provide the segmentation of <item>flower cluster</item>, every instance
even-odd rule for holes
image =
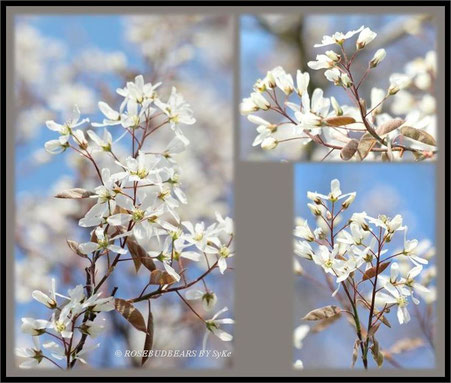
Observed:
[[[381,64],[386,56],[386,51],[382,48],[377,50],[367,64],[365,71],[358,76],[353,65],[357,56],[370,45],[378,34],[367,27],[362,26],[358,29],[344,33],[337,32],[331,36],[324,36],[320,44],[314,44],[315,48],[327,47],[325,52],[317,55],[315,60],[307,63],[312,70],[324,70],[324,77],[334,85],[343,89],[350,101],[350,105],[342,105],[333,97],[325,97],[323,89],[317,88],[310,92],[310,73],[297,70],[295,81],[292,75],[279,66],[267,72],[265,78],[256,80],[250,97],[244,98],[241,104],[241,113],[246,116],[250,122],[256,125],[258,134],[252,145],[268,150],[273,150],[281,143],[299,141],[303,144],[313,143],[328,150],[323,158],[350,160],[379,159],[386,161],[401,160],[406,152],[420,160],[433,157],[436,152],[435,125],[431,119],[424,120],[420,113],[410,114],[404,118],[399,116],[406,114],[398,108],[392,108],[392,112],[401,112],[394,116],[383,110],[385,102],[395,98],[399,100],[405,93],[404,89],[414,84],[419,90],[426,90],[433,83],[435,66],[435,56],[432,52],[427,55],[426,64],[413,63],[406,68],[406,73],[394,73],[389,76],[389,84],[385,88],[373,87],[368,98],[363,97],[361,87],[373,70]],[[253,113],[260,111],[267,112],[271,111],[281,118],[277,123]],[[435,99],[428,94],[422,100],[423,107],[430,112]],[[356,35],[353,51],[349,52],[348,45]]]
[[[226,308],[222,310],[211,319],[204,319],[188,301],[200,299],[208,310],[215,306],[217,299],[204,278],[218,268],[220,276],[228,270],[228,261],[233,255],[233,220],[216,212],[216,221],[208,226],[203,222],[195,223],[181,219],[178,208],[188,202],[180,181],[181,170],[175,157],[187,148],[190,142],[182,132],[181,125],[193,125],[196,121],[190,106],[174,87],[165,102],[156,91],[161,84],[145,83],[143,76],[139,76],[116,91],[122,98],[119,108],[115,109],[102,100],[98,105],[105,119],[100,123],[91,123],[92,128],[104,128],[101,136],[95,130],[81,128],[90,121],[81,118],[79,108],[75,106],[73,118],[64,123],[47,121],[47,128],[58,133],[59,137],[44,143],[48,153],[57,154],[71,149],[92,164],[98,177],[98,184],[91,189],[73,188],[61,191],[55,197],[89,202],[90,208],[79,221],[80,228],[91,228],[89,241],[79,243],[68,239],[69,248],[87,263],[85,284],[70,290],[67,297],[57,294],[52,286],[50,296],[36,289],[32,296],[53,311],[51,322],[24,317],[22,331],[35,337],[51,332],[52,337],[59,340],[60,344],[43,344],[44,349],[51,348],[52,360],[36,342],[33,349],[19,350],[17,355],[30,357],[34,363],[26,362],[22,367],[33,366],[45,359],[60,367],[54,359],[63,359],[67,368],[71,368],[89,348],[84,347],[88,337],[94,338],[103,327],[94,322],[100,311],[116,310],[136,329],[146,334],[146,347],[151,348],[154,330],[145,325],[144,318],[133,304],[154,299],[168,293],[175,293],[205,326],[206,334],[211,333],[224,341],[232,341],[232,336],[221,329],[221,324],[232,324],[232,319],[216,319]],[[143,267],[149,273],[149,282],[137,291],[136,296],[126,299],[115,298],[116,290],[105,298],[99,298],[119,263],[132,261],[137,271]],[[152,149],[154,133],[165,127],[172,131],[172,138],[163,150]],[[131,150],[129,156],[118,154],[117,145],[129,136]],[[112,160],[113,166],[101,167],[99,156],[106,156]],[[188,289],[184,299],[182,291],[202,282],[203,289]],[[204,268],[203,273],[191,280],[192,271]],[[66,299],[66,303],[58,303],[56,296]],[[150,286],[157,286],[155,290],[148,292]],[[149,324],[153,314],[149,309]]]
[[[421,299],[430,305],[435,299],[435,290],[430,277],[433,267],[427,267],[432,253],[428,249],[431,244],[408,238],[408,230],[401,215],[371,217],[365,212],[355,212],[344,222],[343,217],[356,197],[356,193],[342,193],[339,180],[335,179],[331,181],[331,190],[327,195],[314,192],[307,192],[308,206],[317,223],[317,227],[312,230],[306,220],[299,221],[294,230],[294,250],[296,255],[312,262],[323,270],[333,296],[337,299],[342,307],[328,306],[311,311],[303,319],[308,320],[323,320],[335,317],[341,313],[349,314],[356,330],[356,350],[360,349],[363,363],[366,368],[368,351],[379,347],[375,335],[380,325],[391,326],[385,315],[395,309],[400,324],[408,323],[412,318],[408,308],[411,302],[415,305],[419,305]],[[383,358],[380,353],[372,354],[378,366],[382,364]],[[296,261],[295,269],[298,275],[305,275],[302,266]],[[369,321],[365,330],[362,320],[362,310]]]

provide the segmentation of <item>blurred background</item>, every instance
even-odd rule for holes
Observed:
[[[28,316],[40,318],[49,312],[31,298],[33,289],[49,290],[51,277],[57,278],[57,291],[65,294],[67,289],[84,282],[83,261],[67,248],[66,239],[86,240],[88,233],[76,225],[89,208],[86,202],[54,199],[55,192],[72,187],[90,188],[97,185],[91,164],[69,151],[59,156],[51,156],[44,151],[44,143],[55,135],[45,127],[45,120],[66,121],[71,115],[74,104],[78,104],[83,116],[97,122],[103,120],[96,103],[102,100],[117,108],[121,99],[115,90],[142,73],[146,82],[164,82],[158,91],[164,101],[174,85],[191,106],[197,121],[195,125],[181,128],[192,143],[177,159],[182,169],[181,182],[189,202],[179,210],[182,220],[213,222],[215,211],[231,216],[233,207],[232,182],[233,127],[232,122],[232,20],[229,16],[199,15],[24,15],[15,18],[16,182],[16,347],[31,346],[31,337],[20,333],[20,318]],[[155,327],[154,349],[200,349],[205,326],[187,310],[180,300],[167,294],[164,298],[152,302]],[[128,367],[136,365],[139,360],[114,357],[114,349],[142,349],[144,337],[116,313],[109,313],[108,328],[100,339],[101,349],[87,355],[91,367]],[[118,296],[127,297],[147,283],[147,274],[141,270],[136,277],[132,263],[122,263],[108,289],[120,282]],[[212,313],[204,313],[207,319],[224,306],[229,306],[228,317],[233,317],[233,272],[227,272],[223,278],[207,277],[208,286],[218,295],[218,303]],[[172,367],[213,368],[226,365],[232,360],[199,358],[150,358],[145,368]],[[232,347],[210,336],[209,349],[226,349]],[[158,145],[165,146],[172,135],[163,131],[155,138]],[[193,274],[200,275],[204,269],[191,264]],[[137,307],[146,315],[147,307],[145,303]],[[120,156],[127,153],[126,148],[116,149]],[[113,139],[117,137],[119,129],[112,128]],[[203,307],[195,305],[201,313]]]
[[[295,216],[307,220],[312,231],[316,226],[316,221],[307,206],[307,191],[329,194],[330,190],[330,181],[336,177],[340,182],[342,193],[357,192],[356,199],[345,213],[340,228],[354,212],[366,211],[369,216],[377,217],[380,213],[392,217],[400,213],[403,217],[403,225],[408,225],[408,239],[416,239],[420,242],[421,254],[430,256],[428,264],[422,273],[435,275],[434,247],[435,241],[435,168],[433,164],[400,164],[380,165],[373,162],[364,165],[356,164],[299,164],[295,166]],[[413,319],[407,324],[399,325],[396,316],[396,309],[386,316],[393,328],[382,325],[377,332],[377,338],[382,349],[392,352],[394,363],[384,362],[383,368],[434,368],[434,352],[423,332],[417,314],[423,315],[428,310],[432,310],[432,325],[434,321],[434,301],[427,305],[423,299],[421,303],[417,306],[409,302],[408,309]],[[301,349],[294,349],[294,360],[301,359],[305,368],[350,368],[352,351],[355,338],[355,331],[343,317],[322,331],[318,332],[311,331],[305,338]],[[314,323],[299,320],[313,309],[336,303],[329,290],[321,289],[311,280],[298,276],[296,282],[294,322],[296,326],[303,324],[314,325]],[[300,262],[305,272],[318,281],[325,282],[322,268],[295,255]],[[403,248],[403,233],[397,233],[388,247],[390,253]],[[408,338],[413,339],[410,351],[406,341],[404,352],[399,352],[402,348],[398,341]],[[361,361],[357,360],[356,368],[362,368]],[[370,366],[375,367],[374,361],[370,360]],[[430,288],[435,290],[435,283]]]
[[[382,14],[378,15],[358,14],[314,14],[294,12],[290,14],[243,15],[240,22],[241,50],[240,62],[241,78],[241,98],[248,97],[256,80],[265,76],[267,72],[277,66],[281,66],[296,79],[296,70],[309,71],[311,79],[309,89],[310,94],[316,87],[323,89],[326,97],[334,96],[341,105],[352,105],[343,89],[335,86],[324,77],[324,70],[311,70],[306,63],[315,59],[316,55],[334,47],[314,48],[313,45],[321,42],[322,36],[357,29],[363,24],[379,34],[357,57],[353,66],[356,71],[363,73],[376,50],[383,47],[388,54],[383,62],[371,72],[366,81],[362,83],[360,94],[370,106],[370,92],[372,87],[388,88],[390,74],[411,72],[414,76],[421,61],[429,51],[436,49],[436,31],[433,18],[429,15]],[[263,151],[259,146],[251,147],[256,134],[256,125],[250,123],[244,115],[241,119],[240,137],[241,141],[240,153],[241,159],[254,160],[282,160],[319,161],[328,153],[327,149],[311,143],[304,146],[297,141],[282,143],[275,150]],[[435,104],[431,98],[433,94],[433,81],[427,84],[414,80],[413,85],[393,97],[391,102],[384,103],[384,112],[404,118],[408,112],[416,109],[421,111],[423,115],[435,116]],[[273,122],[278,122],[278,115],[274,114],[269,118],[271,111],[257,114]],[[327,160],[340,160],[333,154]],[[291,97],[289,101],[298,100],[298,97]]]

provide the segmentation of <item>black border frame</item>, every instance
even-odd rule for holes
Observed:
[[[394,6],[445,6],[445,109],[445,145],[449,142],[450,116],[449,104],[450,100],[450,49],[449,45],[450,27],[450,1],[404,0],[388,1],[384,0],[366,1],[362,0],[324,1],[286,1],[257,0],[217,1],[213,2],[196,0],[192,1],[136,1],[112,0],[108,1],[94,0],[69,1],[45,0],[40,1],[20,0],[1,1],[1,81],[3,85],[1,89],[1,150],[2,174],[6,173],[6,85],[6,13],[7,6],[51,6],[55,7],[76,6],[84,7],[99,6],[164,6],[168,5],[183,6],[189,5],[194,6],[256,6],[262,4],[275,7],[286,6],[342,5],[347,6],[353,5],[387,7]],[[188,381],[192,382],[207,381],[253,381],[270,382],[274,381],[289,382],[306,381],[325,382],[329,381],[348,382],[355,382],[363,380],[369,382],[376,382],[386,379],[385,377],[366,376],[315,377],[306,375],[302,376],[263,377],[251,376],[219,376],[215,377],[204,376],[180,377],[158,376],[133,376],[132,370],[130,376],[121,377],[83,376],[78,377],[70,376],[64,377],[65,381],[74,382],[85,380],[120,382],[129,380],[138,381]],[[1,359],[0,364],[1,370],[0,381],[11,382],[27,381],[48,382],[58,381],[62,377],[50,376],[33,377],[29,376],[6,376],[6,310],[6,241],[10,240],[2,230],[1,253],[1,339],[0,343]],[[445,364],[445,376],[420,377],[416,376],[389,377],[393,380],[404,382],[450,382],[450,335],[449,331],[450,315],[449,293],[450,289],[450,276],[445,281]],[[445,211],[449,212],[450,207],[449,202],[450,187],[449,173],[450,151],[445,149]],[[7,224],[6,209],[6,180],[4,175],[1,179],[2,198],[1,207],[3,212],[1,221],[4,228]],[[445,267],[449,272],[450,268],[449,256],[450,252],[450,246],[448,241],[445,245]],[[449,233],[449,221],[445,225],[445,238]]]

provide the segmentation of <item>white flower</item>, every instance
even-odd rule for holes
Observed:
[[[326,273],[329,273],[335,276],[336,274],[334,269],[341,266],[340,261],[335,258],[338,252],[338,247],[335,247],[331,253],[326,246],[320,245],[317,251],[313,254],[312,258],[315,263],[321,266]]]
[[[423,297],[427,297],[431,294],[431,290],[424,286],[420,283],[413,280],[421,273],[423,269],[423,265],[416,265],[408,272],[406,278],[402,278],[399,282],[401,284],[405,284],[406,287],[410,289],[410,292],[412,300],[415,304],[419,304],[419,300],[414,296],[414,292]],[[390,280],[392,283],[397,279],[399,272],[399,265],[396,263],[392,263],[392,274]]]
[[[216,336],[223,341],[231,341],[234,337],[220,328],[220,325],[225,324],[233,324],[234,320],[230,318],[217,319],[217,317],[229,309],[225,307],[219,311],[210,319],[205,321],[206,326],[207,330],[204,337],[203,342],[203,350],[205,350],[209,333],[213,333]]]
[[[306,240],[310,242],[314,241],[315,237],[310,228],[308,225],[307,221],[305,221],[301,224],[296,226],[295,228],[294,235],[298,237]]]
[[[188,300],[195,300],[193,301],[199,300],[202,302],[204,309],[208,311],[212,309],[216,304],[217,302],[217,295],[210,291],[204,291],[197,289],[189,289],[185,294],[185,298]]]
[[[184,237],[188,243],[195,245],[201,252],[213,253],[217,250],[208,244],[216,239],[214,235],[214,225],[211,225],[206,229],[204,222],[197,223],[194,225],[188,221],[183,221],[182,224],[188,231],[189,233],[184,235]]]
[[[114,214],[107,218],[108,223],[113,226],[125,226],[129,224],[129,222],[135,222],[132,231],[138,241],[149,235],[149,224],[146,219],[153,217],[154,211],[153,207],[154,205],[155,196],[148,194],[144,195],[140,204],[134,205],[133,201],[130,197],[123,195],[117,195],[116,200],[117,204],[128,212]]]
[[[152,101],[156,98],[156,94],[155,89],[161,85],[161,82],[154,85],[150,83],[144,83],[144,79],[142,75],[135,76],[134,82],[127,82],[126,87],[116,89],[117,93],[126,99],[130,99],[139,104],[143,103],[143,101],[148,100]]]
[[[105,127],[103,135],[103,138],[100,138],[94,131],[90,130],[86,131],[88,135],[94,143],[99,147],[99,151],[101,151],[110,152],[112,147],[112,135]]]
[[[174,164],[177,162],[173,159],[173,155],[181,153],[186,150],[187,146],[191,143],[190,142],[186,137],[181,134],[176,134],[172,140],[171,140],[162,154],[163,158],[167,160],[170,164]]]
[[[386,235],[390,238],[395,232],[399,230],[403,230],[404,228],[402,225],[403,220],[401,215],[397,214],[396,216],[391,219],[388,217],[384,215],[379,215],[378,218],[368,217],[367,218],[370,222],[377,226],[385,229],[385,235]]]
[[[303,258],[309,259],[310,260],[312,259],[314,254],[313,250],[308,242],[304,241],[295,241],[295,250],[294,248],[295,254],[296,254]]]
[[[46,294],[39,290],[34,290],[32,293],[32,297],[39,302],[51,309],[55,309],[58,305],[56,299],[56,284],[55,279],[52,278],[50,293],[50,297]]]
[[[225,245],[219,243],[218,245],[219,249],[217,250],[218,254],[218,266],[221,274],[225,274],[224,273],[227,268],[227,264],[226,259],[233,256],[234,255],[231,251],[229,247]]]
[[[340,187],[340,181],[337,179],[333,179],[331,182],[331,192],[327,195],[320,194],[318,193],[314,193],[315,196],[321,198],[326,199],[332,202],[335,202],[344,198],[348,197],[354,193],[350,193],[342,194]]]
[[[68,140],[69,136],[65,135],[61,135],[58,139],[54,140],[50,140],[45,143],[45,149],[48,153],[53,154],[58,154],[64,152],[69,146]]]
[[[33,336],[37,336],[41,335],[45,333],[45,329],[49,327],[50,322],[46,320],[44,320],[36,319],[32,318],[25,317],[20,319],[22,320],[21,330],[23,333],[28,334]]]
[[[127,112],[123,116],[121,121],[121,125],[126,128],[136,129],[145,124],[146,120],[155,112],[155,109],[149,107],[151,101],[147,100],[142,103],[143,104],[138,104],[135,100],[129,99],[126,104],[127,108]],[[141,105],[141,108],[138,107]]]
[[[73,333],[71,328],[72,324],[72,320],[70,315],[71,307],[70,305],[66,305],[60,312],[59,314],[53,313],[50,325],[50,327],[58,333],[64,338],[70,339]]]
[[[309,86],[310,76],[308,72],[303,73],[299,70],[297,70],[297,74],[296,78],[297,82],[297,87],[296,92],[297,92],[299,96],[302,96],[306,91],[307,93],[308,84]]]
[[[101,100],[98,104],[99,109],[106,118],[105,120],[104,118],[102,123],[92,123],[92,127],[112,126],[121,124],[122,115],[122,111],[119,112],[114,110],[106,103],[102,101]]]
[[[126,170],[126,171],[116,175],[118,179],[127,177],[128,182],[134,181],[138,181],[142,183],[155,183],[160,181],[156,167],[159,161],[159,158],[147,154],[140,150],[136,159],[130,156],[125,159],[125,164],[117,163]]]
[[[247,97],[249,98],[243,98],[243,99],[240,105],[240,113],[244,115],[246,115],[255,112],[259,110],[259,108],[254,102],[251,97]]]
[[[271,123],[258,116],[250,114],[247,118],[251,122],[258,125],[257,130],[259,134],[254,140],[252,144],[252,146],[256,146],[261,144],[266,138],[270,137],[273,132],[277,129],[277,125]]]
[[[34,347],[28,348],[16,348],[15,352],[17,356],[26,359],[18,366],[21,368],[32,368],[36,367],[40,364],[44,357],[43,353],[41,349],[38,337],[33,337]]]
[[[343,237],[342,237],[337,241],[344,243],[346,243],[352,245],[362,245],[364,240],[370,235],[369,231],[367,231],[363,230],[361,226],[357,223],[353,221],[350,225],[351,233],[350,235],[347,231],[343,231]]]
[[[388,294],[381,292],[378,293],[378,302],[381,304],[394,305],[398,305],[397,316],[398,320],[400,324],[407,323],[410,321],[410,315],[407,309],[408,302],[407,298],[410,294],[408,290],[402,287],[398,288],[390,284],[386,284],[383,288],[390,293]]]
[[[418,246],[418,240],[415,239],[411,240],[407,240],[407,227],[404,227],[404,235],[403,254],[406,256],[416,265],[420,264],[424,265],[428,264],[428,260],[425,259],[415,254],[415,252]]]
[[[341,73],[339,69],[337,68],[331,68],[333,69],[326,70],[324,73],[325,77],[330,81],[334,83],[335,85],[339,85],[341,81]]]
[[[104,228],[100,226],[95,229],[96,242],[91,242],[81,243],[79,246],[80,251],[84,254],[90,254],[96,251],[103,251],[108,250],[120,254],[126,254],[128,251],[121,247],[113,244],[115,240],[124,236],[124,234],[115,237],[109,238],[105,232]]]
[[[229,217],[227,217],[223,218],[221,214],[219,212],[215,212],[215,216],[218,223],[218,225],[217,230],[225,232],[225,234],[229,235],[233,235],[234,231],[234,227],[233,220]]]
[[[115,186],[116,177],[111,175],[109,168],[103,168],[101,171],[102,185],[95,188],[95,194],[89,198],[97,198],[97,202],[85,215],[79,222],[79,225],[83,227],[90,227],[99,225],[105,222],[105,217],[115,210],[116,205],[115,198],[116,197]]]
[[[358,213],[353,213],[353,214],[350,220],[351,222],[355,222],[359,224],[364,230],[369,230],[369,227],[366,221],[369,217],[365,211],[364,212]]]
[[[104,312],[111,311],[115,309],[114,301],[114,297],[110,296],[111,297],[101,298],[100,299],[101,293],[97,293],[93,295],[92,295],[87,299],[83,301],[82,306],[83,310],[88,309],[94,312]]]
[[[330,45],[335,44],[341,45],[345,42],[344,41],[350,38],[364,29],[364,26],[361,26],[359,29],[350,31],[345,33],[337,32],[330,36],[327,35],[323,36],[321,44],[315,44],[314,47],[321,47]]]
[[[320,127],[324,118],[328,115],[330,107],[330,100],[323,97],[323,91],[318,88],[313,91],[311,99],[309,95],[306,91],[302,97],[302,111],[295,111],[295,115],[296,119],[300,122],[300,127],[301,129],[310,131],[313,134],[319,134],[321,130]],[[305,139],[304,143],[308,143],[310,141]]]
[[[186,196],[184,192],[181,188],[180,186],[181,186],[179,179],[179,175],[174,168],[166,168],[165,170],[167,177],[167,181],[166,181],[170,186],[174,194],[181,203],[185,204],[188,202]]]
[[[184,100],[183,96],[178,93],[175,87],[173,87],[169,98],[166,104],[161,101],[162,100],[156,99],[154,104],[158,107],[168,116],[170,124],[173,129],[180,124],[191,125],[196,122],[195,118],[193,117],[193,113],[188,103]]]
[[[72,129],[81,125],[85,123],[85,122],[89,122],[89,119],[80,120],[80,109],[76,105],[73,110],[73,114],[72,118],[63,124],[59,124],[52,120],[46,121],[46,125],[50,130],[55,131],[59,133],[63,136],[68,136],[72,133]]]
[[[270,108],[270,104],[265,98],[262,94],[256,92],[252,92],[250,97],[252,101],[257,109],[267,110]]]
[[[409,85],[411,81],[411,79],[408,75],[396,73],[393,73],[389,78],[390,85],[388,89],[388,95],[392,95],[396,94],[399,90],[403,89]]]
[[[327,56],[323,54],[320,54],[316,56],[316,61],[309,61],[307,64],[310,68],[314,70],[325,69],[333,68],[336,64],[336,62],[331,59]]]
[[[271,71],[271,73],[275,81],[277,87],[283,91],[286,95],[290,95],[293,92],[294,88],[293,79],[291,75],[286,73],[282,67],[278,66]]]
[[[105,322],[106,322],[105,318],[101,318],[101,324],[93,322],[94,321],[89,320],[84,323],[80,328],[82,332],[94,338],[98,337],[105,329]]]
[[[357,39],[356,44],[356,48],[359,49],[363,49],[364,47],[375,39],[377,35],[377,33],[372,31],[371,30],[370,28],[366,27],[360,33]]]
[[[180,276],[174,269],[170,264],[173,258],[176,262],[180,257],[183,258],[189,259],[193,261],[199,261],[200,257],[200,254],[192,251],[184,251],[185,248],[190,246],[190,244],[185,244],[184,239],[179,237],[180,230],[174,227],[174,231],[166,239],[164,243],[161,251],[147,251],[148,255],[154,259],[162,263],[165,269],[176,281],[180,281]]]

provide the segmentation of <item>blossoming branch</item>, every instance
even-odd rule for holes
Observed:
[[[409,306],[411,301],[424,336],[433,348],[433,339],[431,317],[427,323],[417,307],[422,298],[428,306],[435,302],[435,289],[428,259],[433,255],[417,239],[409,239],[407,226],[403,224],[403,217],[398,214],[393,217],[382,215],[371,217],[365,212],[354,212],[348,220],[343,220],[343,215],[350,207],[356,197],[356,192],[342,193],[339,180],[335,179],[331,181],[331,190],[327,195],[309,191],[306,196],[310,201],[308,207],[316,220],[318,226],[312,231],[306,220],[301,222],[295,228],[294,252],[301,258],[311,262],[321,268],[324,274],[325,284],[304,272],[302,265],[296,261],[295,272],[330,292],[338,304],[318,308],[306,314],[302,319],[306,321],[320,321],[315,331],[322,331],[342,316],[346,316],[355,332],[356,337],[352,354],[352,366],[360,358],[364,367],[368,368],[369,353],[380,368],[385,359],[396,365],[393,357],[389,350],[383,350],[377,339],[377,332],[381,326],[391,328],[392,326],[386,316],[391,310],[396,310],[397,320],[401,326],[411,321]],[[295,330],[295,347],[300,348],[301,340],[309,333],[310,327],[304,323]],[[393,240],[402,235],[402,248],[391,245]],[[413,339],[406,339],[405,350],[413,345]]]
[[[217,296],[208,286],[206,277],[218,271],[217,278],[229,270],[227,260],[233,256],[233,221],[216,213],[216,221],[208,226],[203,222],[182,221],[177,211],[180,205],[188,203],[178,176],[182,171],[176,160],[177,154],[185,151],[190,142],[181,131],[181,125],[192,125],[196,122],[191,108],[174,87],[167,101],[163,101],[156,90],[161,84],[145,83],[142,75],[116,91],[123,99],[117,110],[101,100],[98,105],[104,117],[102,123],[91,123],[92,128],[103,128],[102,135],[95,129],[82,129],[90,120],[81,118],[79,108],[75,106],[73,117],[65,123],[47,121],[47,127],[59,134],[58,138],[45,142],[45,150],[55,155],[71,149],[91,163],[97,175],[98,185],[91,190],[76,188],[59,191],[56,198],[93,201],[92,207],[79,222],[81,228],[91,228],[89,241],[80,243],[69,239],[67,243],[72,255],[80,257],[85,261],[85,280],[64,294],[57,292],[55,278],[48,292],[34,290],[32,297],[49,309],[49,319],[22,318],[22,331],[33,337],[33,347],[17,349],[16,354],[25,359],[20,366],[24,368],[35,367],[45,360],[57,367],[71,369],[79,362],[86,363],[84,355],[101,344],[91,343],[106,328],[107,320],[101,313],[114,311],[123,316],[135,329],[146,334],[143,350],[152,350],[154,334],[158,329],[154,329],[151,301],[173,292],[205,327],[204,348],[210,333],[225,341],[232,341],[232,336],[221,327],[233,323],[231,318],[217,318],[229,309],[225,306],[209,319],[193,305],[194,300],[202,302],[204,311],[208,313],[217,303]],[[123,294],[120,286],[107,291],[108,282],[122,262],[131,262],[137,271],[144,268],[148,274],[148,282],[143,286],[136,286],[134,296],[115,297]],[[151,148],[155,131],[169,128],[173,133],[172,138],[163,151],[156,151]],[[129,138],[129,155],[124,157],[116,153],[116,143]],[[112,157],[112,167],[101,167],[96,159],[99,154]],[[146,321],[136,305],[140,302],[147,302],[148,316]],[[114,136],[109,129],[117,129]],[[142,366],[148,357],[142,357]],[[203,263],[205,271],[200,272]]]
[[[244,98],[241,104],[241,113],[248,116],[248,120],[257,126],[257,136],[253,142],[253,146],[260,146],[265,150],[272,150],[284,143],[295,141],[305,145],[309,143],[328,149],[323,159],[328,157],[345,161],[370,159],[386,161],[401,160],[407,151],[417,160],[433,158],[436,153],[435,120],[432,115],[435,108],[435,99],[429,95],[421,100],[422,108],[407,108],[408,114],[403,118],[392,115],[383,110],[387,101],[394,100],[393,109],[398,109],[397,105],[412,101],[414,97],[404,89],[411,87],[421,91],[430,90],[435,78],[436,65],[434,52],[429,52],[422,64],[417,60],[407,67],[407,73],[394,73],[389,76],[389,86],[385,89],[378,87],[372,87],[369,97],[362,95],[362,84],[370,78],[372,71],[376,69],[386,57],[386,50],[378,49],[367,63],[366,69],[362,71],[355,68],[355,60],[370,44],[378,34],[363,26],[358,29],[344,33],[337,32],[331,36],[324,36],[320,44],[314,44],[315,48],[334,46],[335,50],[328,50],[316,56],[316,60],[307,63],[312,70],[324,70],[325,77],[336,86],[341,88],[349,100],[349,105],[342,105],[333,97],[324,97],[324,91],[319,88],[309,91],[310,73],[297,70],[295,86],[292,76],[279,66],[267,72],[265,78],[256,80],[250,97]],[[355,35],[357,38],[351,51],[348,46]],[[269,117],[253,114],[260,111],[265,112]],[[274,114],[281,120],[273,122]],[[400,115],[407,111],[401,107]]]

